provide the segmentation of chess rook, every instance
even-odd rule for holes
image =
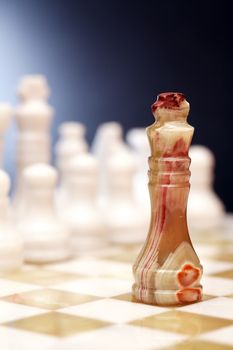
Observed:
[[[0,272],[10,271],[18,269],[22,266],[23,258],[23,243],[17,230],[13,223],[10,221],[9,214],[9,201],[8,194],[10,187],[10,180],[8,175],[4,171],[0,170]]]
[[[203,287],[199,284],[202,273],[202,267],[192,245],[189,235],[186,218],[186,210],[190,184],[189,183],[190,173],[189,169],[190,161],[188,154],[189,148],[193,134],[194,128],[188,124],[186,120],[189,112],[189,104],[185,99],[184,95],[179,93],[164,93],[159,95],[157,100],[152,106],[152,111],[156,119],[155,123],[148,127],[147,131],[151,149],[151,155],[149,159],[149,189],[151,201],[151,222],[147,239],[133,267],[135,282],[133,286],[133,295],[137,301],[149,304],[167,305],[172,304],[184,304],[201,300]]]
[[[56,214],[54,206],[54,193],[57,180],[57,171],[51,166],[44,164],[36,164],[28,167],[23,171],[23,176],[25,187],[24,191],[26,196],[25,209],[18,222],[18,228],[24,240],[25,246],[25,260],[31,262],[38,263],[51,262],[65,259],[69,257],[71,252],[70,245],[70,236],[68,230],[64,227]]]

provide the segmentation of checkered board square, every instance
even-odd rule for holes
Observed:
[[[81,256],[69,261],[48,265],[36,266],[26,264],[20,272],[0,275],[0,350],[29,350],[34,349],[47,350],[98,349],[102,350],[117,349],[137,350],[170,349],[199,349],[204,350],[233,349],[233,238],[230,234],[225,236],[221,233],[211,236],[204,233],[194,238],[195,246],[204,267],[203,283],[204,297],[202,302],[178,307],[164,307],[145,305],[137,303],[131,299],[132,271],[132,264],[141,247],[135,246],[112,246],[87,257]]]

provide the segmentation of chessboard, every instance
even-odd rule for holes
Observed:
[[[70,350],[84,349],[96,350],[133,349],[148,350],[163,349],[222,350],[233,349],[233,238],[230,232],[203,232],[191,235],[204,268],[204,274],[202,280],[204,295],[202,302],[184,306],[168,307],[151,306],[137,303],[131,299],[132,271],[132,264],[140,248],[138,245],[111,245],[99,251],[79,256],[73,260],[47,265],[33,265],[25,264],[20,271],[1,275],[0,284],[0,350]]]

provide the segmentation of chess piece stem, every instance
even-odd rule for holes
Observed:
[[[135,282],[133,286],[133,296],[140,302],[151,304],[165,305],[190,303],[201,300],[202,288],[199,282],[202,274],[202,267],[192,245],[189,235],[186,217],[186,210],[190,184],[189,183],[190,173],[189,169],[190,163],[188,152],[193,134],[194,128],[188,124],[186,120],[189,112],[189,105],[182,93],[165,93],[159,95],[157,100],[152,106],[152,111],[157,121],[147,129],[151,150],[151,155],[149,159],[149,188],[151,203],[151,222],[146,242],[133,267]]]

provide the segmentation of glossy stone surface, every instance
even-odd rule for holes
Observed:
[[[152,110],[157,121],[147,129],[151,150],[151,155],[149,159],[149,189],[151,201],[151,221],[147,239],[133,267],[135,282],[133,286],[133,295],[139,302],[162,305],[185,304],[201,300],[202,288],[200,281],[202,270],[199,259],[193,248],[189,235],[186,217],[186,210],[190,184],[189,183],[190,173],[189,169],[190,161],[188,153],[194,130],[195,129],[186,122],[189,111],[189,104],[185,99],[183,94],[177,93],[165,93],[158,96],[158,100],[152,105]]]

